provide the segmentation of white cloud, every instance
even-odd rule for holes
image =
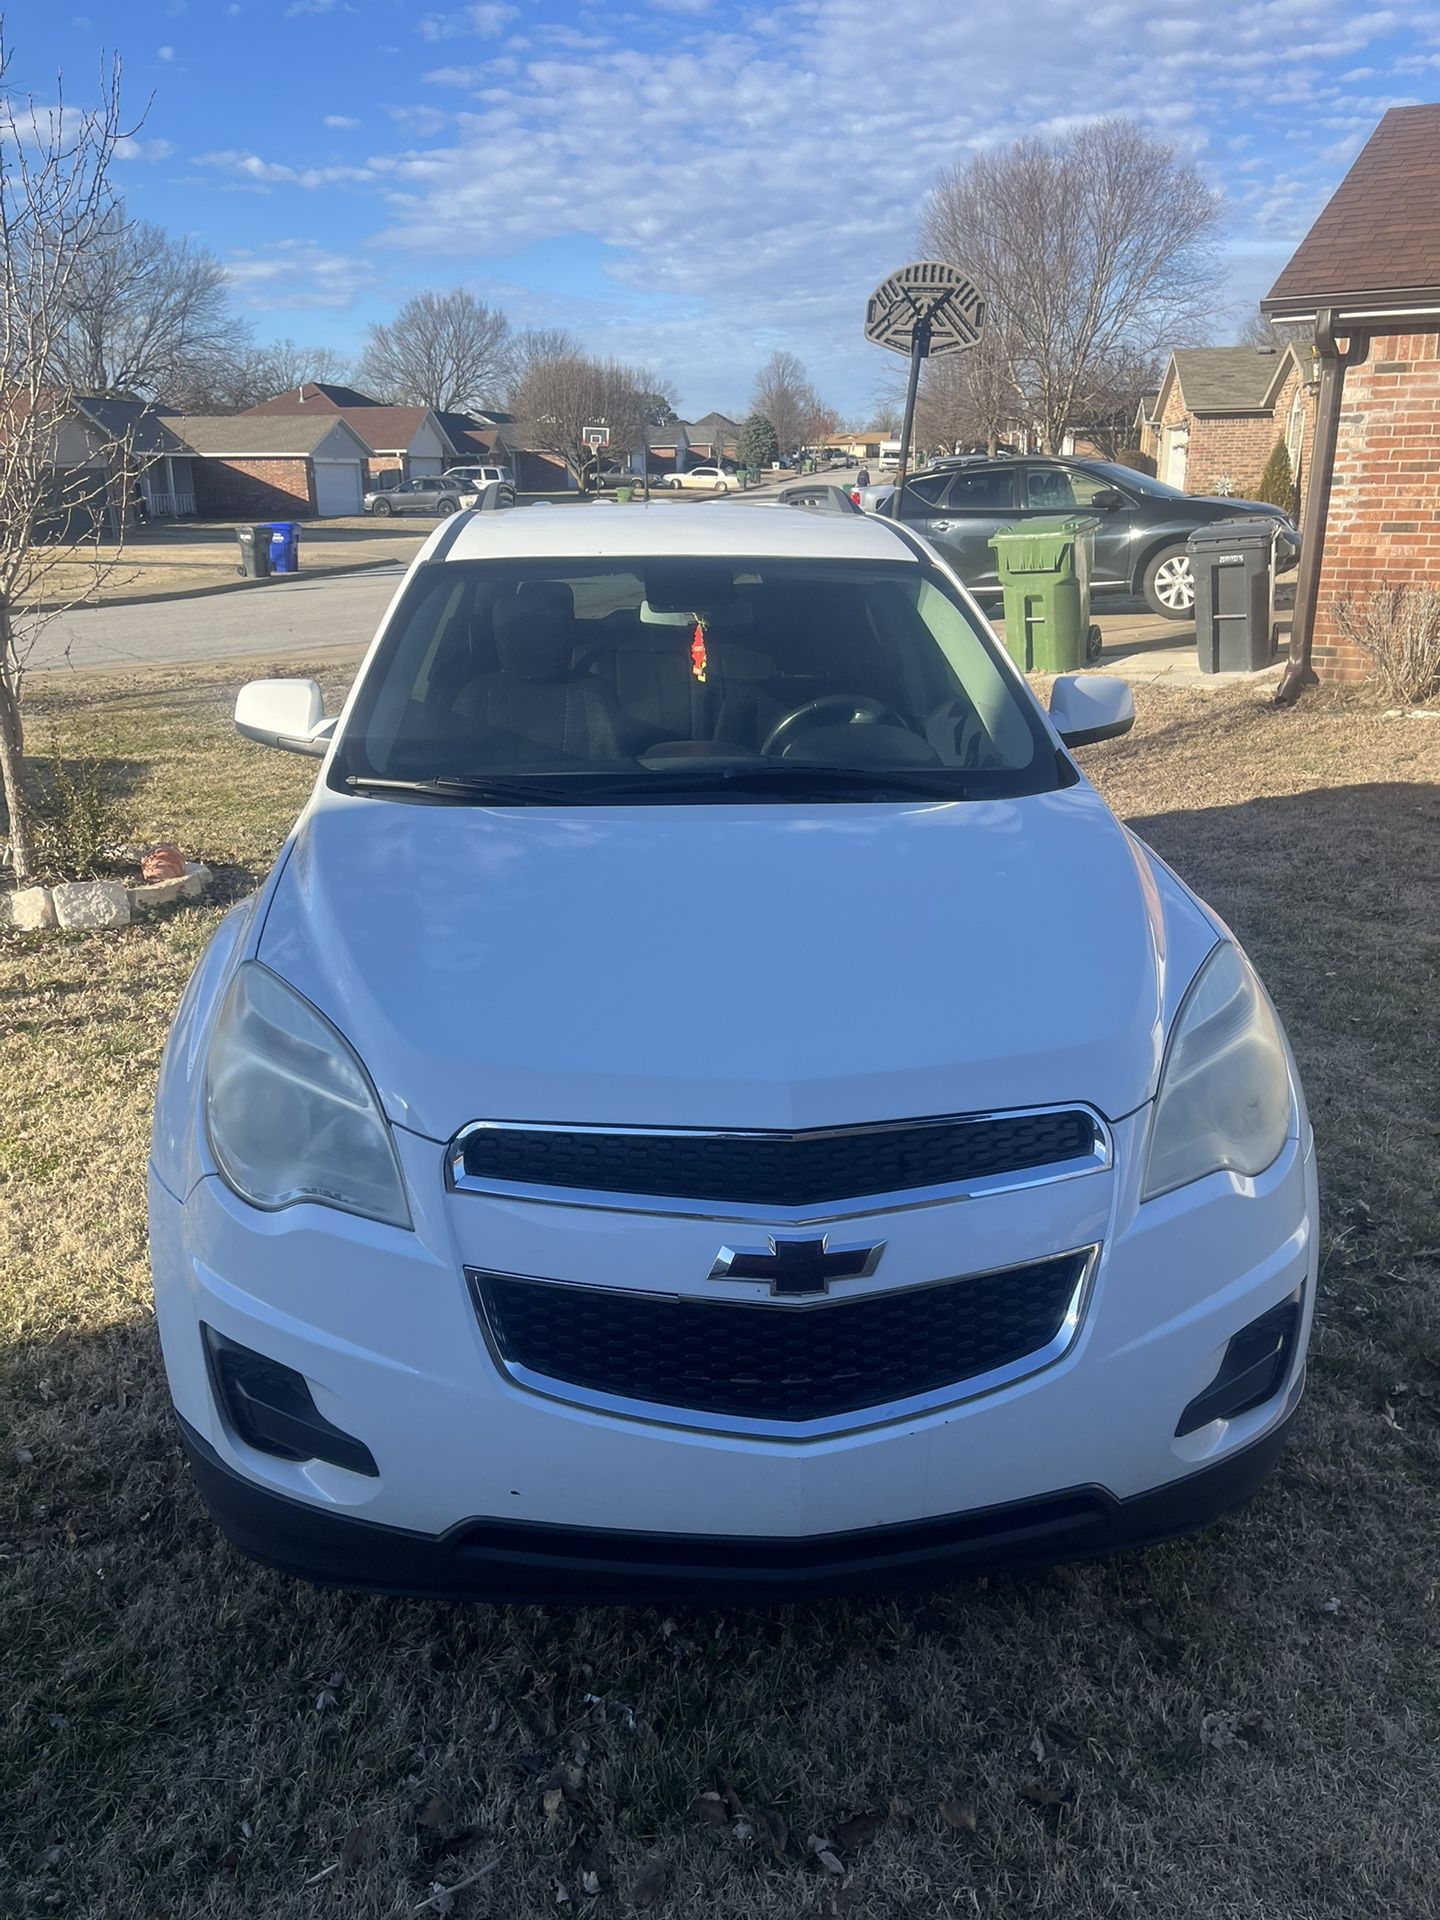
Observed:
[[[173,143],[159,138],[147,140],[133,136],[122,136],[115,144],[115,157],[118,161],[154,164],[171,158],[177,150]]]
[[[292,18],[324,15],[334,10],[338,0],[291,0],[284,10],[284,18]]]
[[[271,252],[241,251],[225,262],[226,273],[242,306],[255,311],[333,309],[348,309],[360,294],[372,288],[375,278],[374,265],[365,258],[336,252],[308,239],[281,241]]]
[[[324,116],[322,124],[329,129],[351,131],[361,129],[364,123],[360,118],[339,114],[329,114]]]
[[[169,64],[175,60],[175,48],[170,45],[162,45],[156,49],[158,60]]]
[[[375,179],[380,171],[389,166],[389,161],[373,162],[363,166],[343,165],[300,167],[265,160],[256,154],[237,150],[220,150],[197,156],[197,165],[218,169],[246,185],[267,188],[274,185],[295,185],[309,190],[336,185],[361,183]]]
[[[517,17],[517,8],[500,0],[481,0],[481,4],[470,5],[451,13],[426,15],[419,24],[418,30],[426,41],[435,42],[465,36],[494,37],[511,21]]]
[[[474,86],[484,77],[486,69],[482,67],[450,65],[430,70],[424,73],[423,78],[427,84],[446,87],[467,88]]]

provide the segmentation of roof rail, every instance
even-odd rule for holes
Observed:
[[[508,482],[496,480],[486,484],[479,494],[473,511],[490,511],[514,507],[516,503],[515,488]]]

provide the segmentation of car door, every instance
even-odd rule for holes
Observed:
[[[1131,496],[1104,476],[1058,462],[1031,462],[1023,468],[1021,523],[1028,519],[1084,514],[1097,520],[1091,578],[1093,587],[1127,586],[1130,578],[1129,558],[1137,525],[1136,505]]]
[[[947,473],[920,476],[906,487],[904,518],[945,555],[967,586],[984,591],[998,586],[995,555],[989,544],[992,535],[1015,520],[1017,495],[1014,470],[1007,466],[978,465]]]

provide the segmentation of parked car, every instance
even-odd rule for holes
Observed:
[[[702,465],[671,474],[666,478],[665,485],[671,489],[697,489],[720,494],[739,487],[739,479],[735,473],[714,465]]]
[[[789,1596],[1141,1544],[1201,1524],[1244,1499],[1273,1462],[1301,1394],[1319,1245],[1314,1147],[1296,1070],[1273,1006],[1234,936],[1108,808],[1074,755],[1133,724],[1129,687],[1099,674],[1057,678],[1046,713],[950,567],[906,526],[859,514],[739,502],[723,516],[681,505],[657,519],[510,508],[435,530],[410,569],[338,720],[312,680],[259,680],[240,691],[235,722],[245,737],[321,758],[316,784],[268,880],[222,920],[183,997],[160,1071],[148,1183],[158,1327],[185,1450],[209,1507],[239,1546],[292,1572],[377,1589],[519,1597]]]
[[[445,470],[441,478],[479,493],[487,485],[497,482],[513,487],[515,483],[513,471],[507,464],[468,464],[455,466]]]
[[[996,557],[988,541],[999,529],[1022,525],[1028,519],[1080,512],[1097,517],[1091,590],[1142,595],[1155,614],[1178,620],[1193,616],[1195,582],[1185,543],[1194,528],[1232,517],[1263,515],[1277,522],[1277,565],[1282,569],[1296,564],[1300,536],[1283,509],[1255,501],[1191,495],[1121,465],[1098,461],[1026,456],[964,459],[960,464],[918,474],[906,484],[904,520],[945,553],[972,591],[998,592]],[[862,490],[861,505],[870,511],[893,515],[895,488],[889,483]]]
[[[396,487],[372,489],[363,496],[363,511],[381,517],[395,514],[424,513],[448,516],[474,503],[478,490],[468,480],[460,481],[444,476],[418,476],[402,481]]]

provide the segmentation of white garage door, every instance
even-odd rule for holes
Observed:
[[[351,516],[360,514],[362,493],[360,463],[356,461],[317,461],[315,465],[317,514],[321,517]]]
[[[411,455],[408,460],[408,472],[411,477],[439,475],[443,472],[444,462],[438,457]]]

